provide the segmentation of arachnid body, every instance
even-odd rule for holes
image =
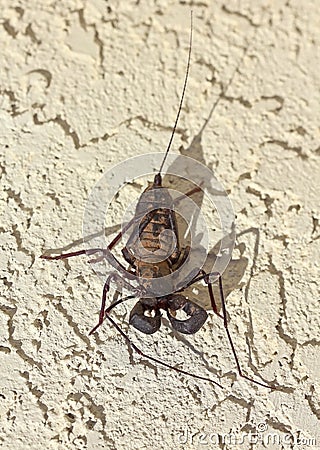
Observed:
[[[54,256],[42,255],[42,259],[55,260],[64,259],[85,254],[91,255],[99,253],[98,261],[104,258],[113,260],[119,269],[108,276],[104,285],[100,312],[98,324],[91,330],[90,334],[94,333],[106,319],[113,325],[135,351],[146,358],[183,374],[211,382],[218,386],[222,387],[219,383],[209,378],[194,374],[171,365],[152,356],[146,354],[137,347],[115,321],[110,313],[118,305],[135,297],[140,297],[131,311],[129,321],[131,325],[141,332],[147,334],[153,334],[159,330],[161,322],[161,310],[165,311],[172,327],[181,334],[194,334],[202,327],[207,318],[207,312],[193,300],[189,300],[183,293],[186,288],[202,280],[206,283],[213,312],[222,319],[240,376],[263,387],[275,388],[266,384],[255,380],[242,373],[239,362],[229,330],[221,276],[219,273],[205,273],[201,268],[195,272],[190,280],[183,285],[177,284],[172,291],[168,285],[168,293],[157,295],[151,287],[153,281],[164,280],[181,268],[188,258],[190,248],[186,246],[181,248],[174,207],[180,199],[173,199],[167,189],[162,184],[162,170],[171,146],[181,111],[189,72],[192,42],[192,22],[191,25],[190,42],[187,69],[180,103],[176,119],[168,145],[160,168],[153,181],[144,192],[139,201],[134,215],[125,228],[119,232],[106,249],[100,248],[85,250]],[[125,274],[136,276],[140,281],[140,285],[135,294],[117,300],[108,307],[106,305],[108,292],[112,283]],[[132,233],[122,251],[123,258],[129,265],[129,269],[114,257],[111,252],[115,245],[119,243],[124,234],[131,227]],[[218,281],[222,311],[222,315],[218,311],[213,292],[211,279],[214,275]],[[184,320],[177,319],[176,314],[181,309],[188,317]],[[198,186],[183,195],[189,197],[202,189]],[[168,238],[168,233],[175,237],[174,244],[172,248],[172,239]]]

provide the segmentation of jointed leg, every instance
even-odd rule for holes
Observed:
[[[103,322],[105,315],[105,310],[106,300],[107,294],[110,288],[110,284],[112,279],[112,275],[109,275],[105,283],[103,288],[102,301],[99,315],[99,319],[98,323],[89,333],[90,336]]]
[[[48,260],[59,260],[82,255],[86,254],[90,255],[98,252],[102,252],[105,250],[100,248],[99,248],[94,249],[82,250],[79,251],[62,254],[63,255],[52,256],[44,254],[40,256],[40,258]],[[137,216],[130,220],[116,236],[108,246],[106,249],[111,250],[121,238],[125,232],[129,229],[132,224],[140,219],[141,219],[142,216]],[[99,258],[98,257],[96,262],[97,262],[101,259]]]
[[[77,256],[81,255],[86,254],[86,250],[81,250],[79,251],[73,252],[55,256],[46,255],[44,254],[40,256],[40,258],[48,260],[56,260],[65,259],[70,257]],[[96,251],[100,251],[102,249],[96,249]]]
[[[236,363],[239,375],[244,378],[254,383],[267,388],[272,389],[276,389],[276,387],[265,384],[255,380],[249,377],[243,373],[240,364],[230,332],[228,328],[227,314],[224,296],[222,280],[220,273],[218,279],[220,296],[222,307],[224,325],[227,335]],[[212,285],[208,278],[204,280],[208,285],[211,303],[213,309],[216,313],[216,306],[213,294]],[[218,314],[220,317],[222,315]]]
[[[135,297],[134,295],[128,296],[120,299],[113,303],[106,309],[105,310],[106,300],[107,294],[110,288],[110,284],[112,277],[112,275],[108,276],[108,277],[103,289],[102,301],[99,315],[99,319],[98,323],[89,333],[89,335],[93,334],[102,324],[104,320],[106,314],[108,314],[114,307],[123,302],[129,299],[131,299]]]
[[[212,308],[215,314],[224,320],[224,316],[219,313],[218,311],[214,297],[212,286],[212,284],[209,280],[209,278],[205,278],[205,281],[208,287],[209,295],[211,303]]]
[[[195,193],[200,192],[202,190],[200,186],[196,186],[196,187],[187,192],[188,193],[183,194],[175,199],[173,201],[173,205],[180,202],[182,200],[187,196],[191,196]]]
[[[109,249],[95,248],[97,249],[82,250],[75,252],[54,256],[41,255],[40,258],[50,260],[55,260],[66,259],[71,257],[85,254],[90,255],[98,252],[102,254],[94,259],[89,260],[89,263],[96,263],[105,259],[109,261],[117,271],[127,278],[132,279],[135,275],[128,271],[114,256]],[[122,282],[128,286],[128,282],[127,284],[123,279]]]

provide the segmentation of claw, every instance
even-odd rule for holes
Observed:
[[[148,301],[153,299],[143,299],[144,301],[139,300],[136,304],[131,311],[129,321],[130,324],[140,331],[146,334],[152,334],[159,330],[161,323],[161,314],[159,310],[155,310],[152,307]],[[155,314],[153,317],[145,315],[145,311],[151,311],[154,310]]]
[[[193,334],[197,332],[202,326],[205,322],[207,318],[207,312],[203,308],[196,304],[188,300],[182,295],[176,295],[172,297],[169,303],[169,309],[167,310],[167,314],[173,328],[177,331],[184,334]],[[185,320],[181,320],[177,319],[170,314],[170,310],[175,311],[181,309],[190,317]]]

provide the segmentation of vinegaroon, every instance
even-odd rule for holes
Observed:
[[[181,248],[180,243],[174,206],[180,199],[173,200],[166,188],[162,186],[162,174],[164,165],[170,150],[183,104],[189,73],[191,56],[193,27],[191,13],[191,26],[188,59],[184,83],[178,111],[171,135],[165,154],[158,172],[141,197],[138,202],[134,216],[105,249],[99,248],[84,250],[53,256],[43,254],[41,258],[49,260],[59,260],[86,254],[91,255],[99,253],[99,258],[90,261],[95,262],[104,258],[112,260],[118,271],[110,274],[104,284],[98,324],[89,332],[91,336],[103,323],[106,318],[123,337],[135,352],[147,359],[183,374],[199,379],[211,382],[218,386],[223,387],[218,382],[206,377],[194,374],[169,364],[145,353],[135,345],[110,314],[113,309],[120,304],[136,297],[140,294],[140,298],[132,309],[130,314],[129,323],[142,333],[151,334],[159,330],[161,323],[161,310],[165,311],[173,329],[184,334],[194,334],[201,328],[207,319],[207,311],[183,295],[183,291],[190,286],[203,280],[207,286],[213,312],[222,320],[235,360],[238,372],[240,376],[258,385],[272,389],[277,387],[254,380],[242,372],[231,335],[229,331],[222,279],[220,273],[205,273],[202,269],[198,270],[185,285],[177,285],[174,291],[159,296],[155,294],[150,296],[150,282],[174,274],[188,259],[190,247]],[[135,294],[118,299],[110,305],[106,307],[107,297],[112,281],[126,277],[130,279],[130,273],[141,279],[140,288]],[[111,251],[131,226],[134,230],[122,251],[123,258],[130,266],[129,271],[112,255]],[[215,300],[211,280],[212,276],[217,278],[222,309],[222,314],[219,313]],[[161,257],[161,252],[167,253],[172,242],[166,242],[165,234],[160,237],[161,233],[170,231],[175,238],[175,244],[169,256]],[[201,190],[199,185],[183,195],[189,197]],[[185,320],[181,320],[176,317],[176,313],[181,310],[189,317]],[[164,207],[170,204],[172,208]]]

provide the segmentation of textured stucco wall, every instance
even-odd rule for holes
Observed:
[[[279,383],[283,390],[273,392],[240,379],[220,321],[210,313],[209,320],[195,336],[181,337],[165,326],[155,336],[144,336],[128,328],[128,313],[133,303],[120,308],[113,316],[138,344],[154,356],[198,374],[219,379],[225,389],[158,367],[130,352],[122,337],[106,323],[94,337],[87,334],[98,319],[102,284],[83,257],[63,262],[50,262],[38,259],[45,249],[80,249],[84,206],[91,188],[106,170],[129,157],[165,149],[177,109],[185,69],[190,27],[190,2],[164,1],[72,1],[0,1],[0,45],[1,242],[0,377],[0,447],[6,449],[107,449],[236,448],[247,449],[320,448],[319,416],[320,335],[319,302],[319,123],[320,11],[318,1],[203,1],[193,3],[194,35],[191,71],[185,103],[173,149],[202,161],[217,174],[229,193],[237,216],[237,247],[224,279],[231,288],[227,301],[231,330],[244,371],[256,379]],[[194,139],[210,114],[211,107],[240,64],[230,86],[195,145]],[[204,444],[233,431],[239,441],[235,444]],[[265,441],[240,443],[245,434],[258,430]],[[208,309],[207,291],[200,285],[197,301]],[[109,224],[119,225],[117,215],[124,206],[119,200]],[[138,183],[127,188],[136,194],[144,187]],[[210,228],[211,212],[204,203],[203,209]],[[267,443],[268,432],[283,443]],[[314,439],[299,446],[293,438]]]

